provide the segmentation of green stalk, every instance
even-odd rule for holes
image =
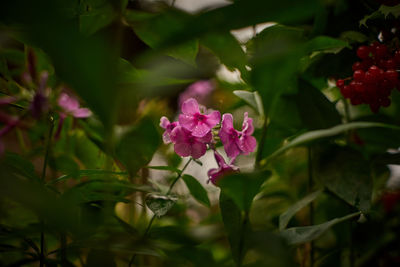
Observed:
[[[268,126],[268,122],[266,117],[265,116],[263,125],[261,138],[259,143],[256,156],[256,160],[255,165],[256,163],[256,168],[258,168],[260,167],[260,163],[262,159],[263,150],[267,133]]]
[[[45,183],[45,181],[47,166],[49,155],[50,148],[51,144],[51,140],[54,128],[54,119],[51,115],[49,118],[50,125],[48,134],[46,142],[46,145],[45,156],[42,170],[42,174],[41,178],[43,183]],[[43,267],[45,262],[45,242],[44,229],[44,224],[43,220],[41,220],[41,224],[42,230],[41,228],[40,243],[40,267]]]
[[[190,163],[193,159],[191,157],[184,166],[181,171],[177,176],[169,187],[169,188],[166,194],[168,196],[174,187],[177,182],[182,176],[184,172]],[[143,237],[146,237],[148,234],[154,221],[156,217],[156,216],[154,213],[153,215],[147,226],[145,231]],[[132,257],[129,263],[129,267],[131,267],[135,260],[137,254],[135,253]]]

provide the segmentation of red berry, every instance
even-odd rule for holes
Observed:
[[[345,85],[342,89],[341,87],[341,92],[344,97],[346,98],[350,98],[351,94],[352,94],[352,90],[350,86],[349,85]]]
[[[360,59],[364,59],[368,58],[371,51],[369,47],[367,46],[360,46],[357,50],[357,55]]]
[[[363,83],[361,82],[356,82],[354,85],[354,90],[358,93],[363,93],[365,91],[365,87]]]
[[[388,69],[394,69],[396,68],[396,64],[394,60],[392,59],[390,59],[386,61],[385,64],[385,68]]]
[[[361,98],[357,97],[352,97],[350,100],[352,105],[358,105],[362,104],[362,102]]]
[[[365,72],[362,70],[357,70],[353,73],[353,77],[355,81],[363,81],[365,77]]]
[[[383,44],[379,45],[378,45],[375,50],[376,58],[379,59],[385,58],[387,56],[388,50],[387,46]]]
[[[378,102],[372,102],[374,103],[370,103],[370,108],[373,113],[377,113],[379,111],[380,105]]]
[[[384,74],[383,70],[382,70],[376,66],[374,65],[370,67],[368,71],[371,75],[373,80],[375,80],[372,82],[377,82],[381,79],[382,79]]]
[[[396,84],[398,79],[398,75],[397,71],[393,69],[390,69],[386,71],[384,75],[385,79],[387,79],[390,83],[395,84]]]
[[[343,88],[345,84],[345,81],[343,79],[339,79],[338,81],[337,79],[336,86],[339,88]]]
[[[354,71],[358,70],[362,70],[363,68],[363,64],[360,62],[355,62],[352,66],[352,70]]]
[[[362,69],[365,71],[367,71],[372,64],[373,66],[373,60],[370,58],[366,58],[368,59],[364,59],[361,63]]]

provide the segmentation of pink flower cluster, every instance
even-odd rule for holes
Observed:
[[[234,166],[233,163],[238,155],[242,154],[246,155],[254,151],[257,145],[256,140],[252,135],[254,131],[253,122],[248,116],[247,112],[245,113],[241,131],[236,130],[233,126],[233,115],[228,113],[222,116],[222,122],[218,135],[230,160],[228,165],[223,158],[215,149],[215,141],[212,129],[221,123],[221,115],[219,111],[201,112],[198,102],[195,99],[191,98],[183,102],[181,108],[182,114],[179,115],[179,119],[175,122],[170,122],[164,115],[160,120],[160,125],[165,131],[163,135],[164,144],[173,143],[175,152],[180,156],[184,157],[190,156],[197,160],[206,153],[207,147],[212,148],[218,165],[218,169],[211,169],[208,173],[211,182],[215,184],[218,178],[230,172],[234,172],[238,171],[238,167]]]

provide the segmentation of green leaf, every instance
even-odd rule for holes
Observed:
[[[39,180],[39,178],[36,173],[35,170],[34,165],[28,160],[24,158],[17,154],[11,153],[6,153],[4,159],[2,159],[2,164],[3,164],[7,165],[9,169],[10,168],[17,174],[21,175],[26,178],[28,178],[32,180]]]
[[[306,49],[308,52],[312,52],[321,51],[326,53],[328,52],[337,54],[336,53],[340,52],[343,48],[351,48],[347,42],[345,41],[326,36],[319,36],[312,39],[306,43]]]
[[[90,177],[103,176],[107,176],[107,177],[116,175],[121,176],[128,176],[128,172],[119,172],[104,170],[99,170],[97,169],[93,170],[79,170],[75,172],[65,175],[63,175],[47,183],[50,185],[72,178]]]
[[[177,200],[177,198],[170,196],[158,195],[154,194],[150,194],[146,196],[146,201],[145,199],[146,204],[151,211],[158,217],[161,217],[167,213],[173,206]]]
[[[230,196],[226,195],[223,191],[221,191],[219,201],[223,223],[228,236],[228,238],[231,248],[233,258],[236,263],[240,262],[239,261],[239,252],[240,234],[239,234],[242,230],[242,215],[241,211]]]
[[[362,33],[357,31],[346,31],[341,33],[340,38],[348,42],[349,43],[362,43],[367,41],[368,39],[368,37]]]
[[[364,128],[378,127],[387,128],[395,130],[400,130],[400,127],[393,125],[386,124],[382,123],[370,122],[353,122],[351,123],[343,124],[327,129],[311,131],[303,134],[295,138],[287,144],[277,150],[268,157],[267,156],[267,161],[279,155],[287,150],[296,146],[302,145],[319,139],[334,136],[353,129]]]
[[[290,207],[289,208],[286,212],[282,213],[279,218],[279,230],[281,231],[285,229],[288,224],[290,220],[295,214],[314,200],[323,192],[323,190],[319,190],[317,191],[312,193],[308,195]]]
[[[309,129],[313,130],[332,127],[341,123],[341,117],[336,109],[335,104],[329,101],[322,92],[304,80],[300,79],[299,84],[299,91],[295,98],[299,113],[304,125]]]
[[[253,92],[242,90],[236,90],[232,92],[244,101],[257,111],[260,116],[264,116],[264,110],[262,100],[260,96],[257,91]]]
[[[129,10],[125,15],[126,20],[131,24],[134,31],[140,39],[152,48],[156,48],[176,30],[182,28],[188,18],[187,14],[173,10],[155,15],[150,13],[146,13],[142,11],[137,11]],[[163,52],[168,55],[194,66],[197,65],[195,61],[197,54],[199,45],[197,40],[190,40],[184,43],[172,46]]]
[[[241,73],[243,78],[248,78],[248,72],[246,68],[246,64],[248,66],[247,57],[245,53],[236,39],[232,35],[230,32],[210,33],[201,38],[201,44],[208,48],[220,59],[221,63],[225,65],[229,69],[234,70],[236,67]]]
[[[79,23],[80,31],[86,35],[90,35],[107,26],[113,22],[117,18],[117,14],[115,11],[113,6],[110,1],[106,0],[85,0],[80,2],[82,12],[79,16]]]
[[[175,167],[169,166],[146,166],[146,168],[158,170],[165,170],[173,172],[177,172],[175,173],[179,174],[181,173],[181,170]]]
[[[218,181],[218,185],[223,193],[232,198],[235,203],[241,210],[245,211],[249,211],[254,197],[259,193],[261,186],[271,174],[268,170],[264,172],[248,174],[235,174],[229,175],[224,177]]]
[[[400,15],[400,4],[399,4],[395,6],[391,6],[381,5],[379,9],[379,10],[385,17],[385,18],[391,14],[392,15],[396,18],[398,18]]]
[[[210,201],[207,192],[204,188],[197,180],[197,179],[190,175],[185,174],[182,178],[183,179],[191,194],[196,200],[208,207],[210,207]]]
[[[371,204],[372,192],[372,179],[369,161],[365,160],[362,153],[352,149],[335,146],[331,147],[319,148],[313,150],[313,163],[315,175],[327,189],[351,205],[356,207],[360,210],[364,212],[369,210]]]
[[[123,133],[116,146],[116,155],[126,167],[131,174],[135,175],[139,169],[146,165],[152,159],[153,155],[158,147],[161,139],[158,133],[158,130],[153,123],[151,119],[145,118],[126,132]]]
[[[285,230],[280,233],[286,239],[288,243],[292,245],[296,245],[304,243],[309,242],[316,239],[329,229],[336,224],[340,223],[358,216],[362,213],[360,212],[356,212],[340,218],[336,218],[327,222],[320,224],[311,226],[297,227],[290,228]]]

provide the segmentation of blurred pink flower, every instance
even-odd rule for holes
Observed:
[[[16,101],[17,99],[15,97],[11,96],[8,96],[0,98],[0,106],[3,105],[7,105],[12,103]]]
[[[210,94],[215,88],[215,86],[213,82],[209,80],[200,80],[190,85],[184,92],[180,94],[179,99],[179,107],[181,107],[184,102],[188,99],[193,98],[195,99],[200,103],[205,105]]]
[[[196,100],[192,98],[190,98],[183,103],[181,108],[183,114],[179,115],[179,124],[188,130],[192,132],[192,135],[198,137],[202,137],[208,134],[213,127],[217,125],[220,121],[220,111],[214,111],[209,114],[205,115],[200,113],[199,106]]]
[[[87,108],[80,108],[80,104],[76,98],[72,97],[65,93],[61,93],[60,97],[58,99],[58,104],[63,110],[60,115],[65,117],[68,115],[70,115],[76,118],[86,118],[92,115],[91,111]]]
[[[232,164],[232,159],[229,164],[227,164],[222,156],[218,152],[214,150],[214,154],[217,164],[218,164],[218,168],[214,168],[209,170],[208,173],[209,180],[207,181],[211,181],[214,185],[217,183],[217,180],[225,175],[236,172],[239,172],[239,168],[236,166]]]
[[[170,135],[172,131],[175,127],[179,125],[179,123],[177,122],[173,122],[171,123],[164,115],[160,120],[160,125],[165,131],[163,134],[163,140],[164,144],[172,143],[171,142]]]
[[[232,114],[228,113],[223,115],[222,122],[222,126],[219,135],[224,146],[225,151],[230,158],[234,159],[240,154],[244,154],[246,155],[255,150],[256,146],[256,139],[252,136],[254,129],[252,119],[248,117],[248,113],[246,111],[244,114],[244,120],[242,126],[242,131],[237,131],[233,126],[233,119]]]
[[[210,142],[212,138],[211,132],[209,130],[203,137],[199,137],[193,136],[190,131],[180,126],[176,126],[172,131],[170,135],[170,139],[174,144],[174,149],[177,154],[183,157],[191,156],[195,159],[199,158],[205,154],[207,149],[207,145],[206,144]]]

